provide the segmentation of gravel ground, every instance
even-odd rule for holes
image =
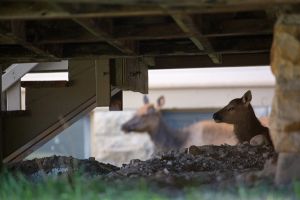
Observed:
[[[142,161],[137,159],[131,160],[130,164],[124,164],[121,168],[108,164],[104,164],[96,161],[92,158],[85,160],[81,160],[70,157],[58,156],[47,157],[39,159],[29,160],[11,164],[7,167],[12,172],[18,171],[30,178],[35,180],[45,176],[67,174],[71,174],[80,172],[89,177],[98,177],[103,180],[111,181],[122,180],[126,180],[138,178],[144,178],[147,180],[169,185],[192,184],[199,184],[228,185],[228,183],[233,183],[242,182],[246,184],[252,184],[263,179],[272,179],[273,175],[277,156],[271,146],[252,146],[247,143],[234,146],[225,145],[217,146],[212,145],[200,146],[192,146],[181,151],[172,151],[153,156],[150,160]]]

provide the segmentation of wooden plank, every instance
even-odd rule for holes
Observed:
[[[156,65],[153,67],[150,68],[152,69],[164,69],[187,68],[195,68],[218,67],[229,67],[238,66],[236,67],[245,66],[251,66],[270,65],[270,54],[268,53],[261,53],[253,54],[249,53],[251,54],[223,54],[223,62],[220,64],[216,64],[211,61],[207,56],[168,56],[156,57],[155,60]]]
[[[227,53],[225,54],[234,53],[252,53],[265,51],[269,52],[271,47],[272,39],[272,35],[262,36],[258,37],[254,36],[242,37],[236,37],[216,38],[213,40],[211,40],[213,45],[215,46],[215,52],[220,54]],[[146,41],[140,44],[140,51],[142,55],[148,56],[181,55],[193,55],[191,54],[200,55],[204,55],[210,52],[205,51],[199,51],[191,41],[187,40],[179,40],[163,41],[160,40],[156,41]]]
[[[9,162],[21,159],[36,149],[41,145],[56,135],[65,128],[69,126],[79,118],[93,109],[96,105],[95,90],[95,60],[78,60],[76,61],[70,61],[69,64],[71,76],[70,78],[74,83],[72,87],[62,88],[45,88],[42,90],[38,88],[29,88],[26,92],[26,108],[30,110],[31,115],[4,119],[5,129],[4,152],[5,162]]]
[[[110,64],[109,59],[99,59],[95,60],[95,68],[96,84],[96,103],[97,107],[109,106],[110,104],[111,93],[110,82]]]
[[[59,88],[68,87],[72,86],[72,82],[70,81],[22,81],[21,83],[21,87],[28,88]]]
[[[30,115],[30,111],[28,110],[16,110],[14,111],[2,111],[2,116],[6,118],[7,116],[7,118],[11,117],[11,118],[15,117],[28,116]]]
[[[122,111],[123,109],[123,91],[119,89],[115,88],[111,91],[111,96],[110,100],[109,111]]]
[[[195,23],[191,16],[185,15],[183,15],[171,14],[172,17],[177,24],[183,31],[184,32],[194,36],[189,37],[190,39],[194,44],[200,51],[207,51],[210,58],[214,63],[218,64],[222,62],[222,58],[220,54],[213,52],[215,51],[209,40],[203,36],[203,35]],[[169,8],[163,7],[168,10],[167,11],[168,13]]]
[[[10,28],[6,27],[4,24],[0,23],[0,35],[6,37],[25,48],[37,55],[45,57],[48,57],[55,60],[60,60],[57,56],[50,52],[50,50],[38,45],[36,45],[27,41],[26,37],[25,28],[25,23],[21,21],[16,21],[18,22],[13,21],[15,22],[12,22]],[[59,50],[55,48],[56,52],[59,52]]]
[[[116,39],[115,40],[112,36],[102,29],[92,20],[78,19],[74,19],[74,21],[81,25],[84,28],[88,31],[95,36],[100,38],[119,50],[123,53],[130,54],[136,54],[135,50],[135,46],[134,42],[130,42],[132,43],[128,45],[128,42],[126,45],[126,41],[120,41]]]
[[[72,20],[78,24],[86,30],[91,34],[105,41],[112,46],[119,50],[123,53],[128,54],[136,54],[135,49],[136,43],[132,41],[120,41],[113,38],[109,32],[109,30],[105,30],[103,27],[107,26],[107,21],[110,28],[110,21],[105,20],[105,24],[97,24],[97,22],[93,19],[86,19],[72,18]],[[63,7],[62,7],[58,4],[54,3],[51,1],[48,2],[56,9],[62,12],[66,12],[66,14],[72,14],[69,12],[65,11]]]
[[[114,64],[114,75],[115,73],[114,81],[112,81],[112,85],[117,88],[124,90],[129,90],[143,93],[144,94],[148,93],[148,66],[144,63],[147,63],[141,59],[137,58],[116,58]]]
[[[3,163],[3,155],[4,151],[3,140],[3,136],[4,138],[2,123],[3,119],[2,106],[2,91],[0,94],[0,103],[1,101],[0,108],[0,120],[1,118],[0,123],[0,172],[2,171]],[[2,76],[0,76],[0,88],[2,88]],[[0,65],[0,71],[2,75],[2,65]]]
[[[132,0],[128,2],[123,0],[114,1],[104,0],[106,1],[90,0],[89,1],[83,0],[55,0],[50,2],[57,3],[67,3],[71,5],[78,4],[82,3],[85,5],[90,4],[92,8],[88,10],[85,10],[81,12],[72,12],[69,14],[54,9],[46,3],[50,0],[31,1],[33,0],[16,0],[12,2],[11,0],[2,0],[0,6],[0,20],[19,20],[36,19],[40,20],[45,19],[60,19],[83,18],[115,17],[134,16],[143,16],[168,15],[156,5],[160,4],[174,7],[172,13],[176,14],[209,13],[217,13],[260,10],[268,9],[274,6],[292,5],[300,3],[300,0],[268,0],[264,1],[256,0],[247,0],[243,1],[239,0],[235,1],[231,0],[223,1],[225,0],[218,0],[210,2],[206,0],[182,1],[174,1],[169,0],[159,1],[158,0],[152,1],[138,1]],[[92,7],[100,6],[104,9],[99,8],[97,12]]]
[[[146,40],[169,39],[176,39],[185,38],[193,36],[193,34],[184,33],[175,23],[166,23],[164,24],[152,24],[142,25],[136,26],[135,24],[127,25],[118,25],[113,28],[113,38],[119,41],[134,40]],[[272,34],[273,30],[273,20],[259,19],[237,19],[233,20],[225,20],[221,22],[211,24],[214,26],[209,26],[207,25],[203,26],[203,37],[211,38],[218,37],[238,36],[259,35],[268,35]],[[40,38],[37,42],[39,44],[52,44],[59,43],[57,44],[68,43],[77,43],[100,42],[105,40],[103,39],[89,34],[83,33],[79,35],[72,35],[56,34],[52,32],[48,32],[37,37]]]

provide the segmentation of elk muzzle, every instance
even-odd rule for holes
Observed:
[[[222,116],[217,112],[213,114],[213,118],[215,122],[219,123],[222,122]]]

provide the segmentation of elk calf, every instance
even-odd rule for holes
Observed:
[[[230,101],[229,104],[217,112],[213,114],[213,119],[218,123],[222,122],[234,125],[234,132],[237,138],[240,143],[247,141],[250,142],[251,139],[257,140],[260,137],[254,137],[258,135],[262,135],[267,141],[267,143],[272,144],[272,142],[269,133],[269,129],[263,126],[260,122],[255,115],[254,111],[250,103],[252,98],[251,90],[248,90],[241,98],[237,98]],[[257,141],[253,141],[254,145]]]

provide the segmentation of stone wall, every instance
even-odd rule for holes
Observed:
[[[107,162],[119,166],[124,163],[128,163],[132,159],[139,159],[144,160],[150,158],[153,152],[153,144],[150,139],[147,133],[132,133],[126,134],[122,132],[120,128],[122,124],[132,117],[134,113],[133,111],[116,111],[110,112],[100,111],[96,109],[92,115],[91,127],[92,125],[92,156],[96,158],[97,160],[103,162]]]
[[[271,119],[271,128],[272,138],[275,144],[276,150],[280,152],[300,152],[300,15],[287,15],[280,18],[277,23],[274,30],[274,39],[272,49],[271,63],[272,71],[276,78],[276,83],[275,96],[273,100]]]
[[[300,179],[300,128],[300,15],[282,15],[277,22],[274,29],[274,37],[271,55],[271,63],[272,71],[276,78],[276,85],[275,96],[274,96],[270,121],[271,136],[275,146],[276,151],[279,152],[276,175],[276,180],[277,184],[288,183],[295,179]]]

